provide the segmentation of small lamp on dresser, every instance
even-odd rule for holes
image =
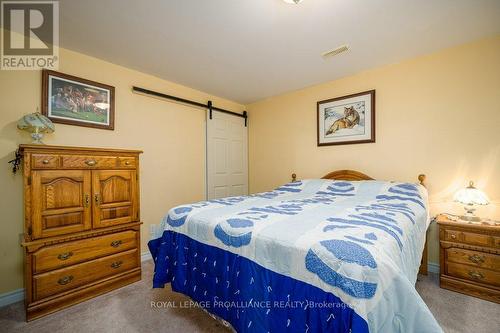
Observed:
[[[43,135],[46,133],[52,133],[55,131],[55,127],[51,120],[38,112],[33,113],[25,115],[18,121],[17,125],[18,129],[26,131],[30,133],[33,140],[31,144],[44,144],[42,141]]]
[[[454,197],[454,201],[458,202],[463,204],[466,212],[465,215],[460,216],[461,219],[466,221],[473,222],[477,222],[481,219],[475,215],[474,212],[475,210],[474,205],[485,205],[489,204],[489,200],[486,194],[480,190],[474,187],[474,183],[470,180],[469,186],[460,190],[456,193]]]

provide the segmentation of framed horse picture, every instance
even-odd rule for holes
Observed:
[[[72,125],[114,130],[114,87],[104,84],[84,79],[55,71],[45,70],[42,73],[42,113],[55,123],[59,123]]]
[[[317,146],[369,143],[375,142],[375,90],[363,92],[317,102]]]

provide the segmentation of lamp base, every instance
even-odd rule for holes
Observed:
[[[463,215],[459,217],[461,218],[460,219],[465,221],[472,222],[478,222],[482,220],[478,217],[474,215]]]
[[[482,220],[474,214],[475,209],[473,204],[469,204],[465,206],[464,207],[465,211],[465,215],[460,216],[460,219],[470,222],[478,222]]]
[[[31,133],[32,140],[33,138],[32,144],[39,144],[43,145],[44,143],[43,141],[42,143],[43,133],[35,132],[33,133]]]

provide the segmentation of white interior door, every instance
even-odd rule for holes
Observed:
[[[207,112],[207,199],[213,199],[231,196],[248,195],[248,152],[247,130],[244,119],[234,116],[215,111],[213,111],[211,120]]]

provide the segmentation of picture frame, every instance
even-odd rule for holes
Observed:
[[[48,70],[42,70],[42,114],[48,117],[52,122],[56,123],[110,130],[114,130],[115,112],[115,87],[59,72]]]
[[[372,143],[375,142],[375,90],[370,90],[362,92],[320,101],[317,102],[317,146],[341,145],[350,144]]]

